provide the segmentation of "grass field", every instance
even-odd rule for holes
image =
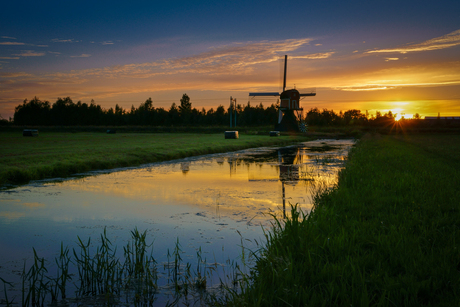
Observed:
[[[31,180],[60,177],[65,177],[77,173],[100,169],[107,169],[126,166],[134,166],[147,163],[186,157],[196,155],[230,151],[253,147],[272,145],[282,145],[297,141],[305,141],[309,138],[302,136],[292,136],[270,137],[266,135],[240,135],[240,139],[225,139],[223,133],[216,134],[168,133],[123,133],[111,134],[91,132],[68,133],[50,132],[40,133],[39,137],[23,137],[21,132],[0,132],[0,181],[0,185],[26,183]]]
[[[460,306],[460,135],[432,135],[372,136],[366,135],[352,152],[345,170],[341,173],[338,186],[316,198],[314,212],[307,217],[293,209],[293,217],[285,221],[276,221],[274,229],[267,233],[268,244],[254,254],[259,258],[252,274],[246,278],[241,295],[234,294],[222,305],[249,306]]]

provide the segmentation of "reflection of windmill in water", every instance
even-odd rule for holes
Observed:
[[[279,169],[279,176],[277,179],[269,178],[252,178],[248,181],[281,181],[282,191],[283,217],[286,217],[286,199],[285,184],[292,185],[296,185],[300,181],[312,181],[313,179],[309,176],[307,174],[303,174],[300,169],[303,163],[304,155],[302,155],[299,147],[287,147],[278,149],[276,153]]]
[[[316,96],[315,89],[305,93],[300,93],[296,88],[292,89],[286,90],[287,57],[287,55],[285,55],[284,69],[283,90],[281,94],[277,92],[257,92],[249,93],[249,96],[254,97],[268,96],[275,97],[280,97],[280,102],[278,118],[278,122],[275,126],[275,130],[282,131],[299,131],[306,132],[306,126],[302,119],[303,108],[300,107],[300,101],[301,97],[312,96]]]

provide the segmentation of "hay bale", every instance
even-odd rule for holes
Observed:
[[[280,131],[270,131],[269,133],[270,137],[275,137],[280,136]]]
[[[237,139],[239,138],[238,131],[225,131],[225,139]]]
[[[38,130],[34,129],[24,129],[23,132],[23,136],[32,136],[30,137],[37,136],[38,138]]]

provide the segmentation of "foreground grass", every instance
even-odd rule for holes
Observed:
[[[31,180],[69,176],[73,174],[92,170],[139,165],[145,163],[161,161],[196,155],[230,151],[260,146],[275,145],[282,145],[297,141],[305,141],[309,139],[302,136],[285,136],[272,138],[267,135],[240,135],[240,139],[225,139],[223,133],[218,134],[154,133],[121,133],[110,135],[103,133],[70,133],[48,132],[40,133],[40,137],[23,137],[21,132],[0,132],[0,185],[26,183]]]
[[[255,254],[259,258],[256,266],[239,295],[234,294],[225,305],[250,306],[460,306],[460,171],[460,135],[364,137],[352,152],[346,168],[341,174],[338,187],[326,192],[316,199],[314,212],[307,217],[293,209],[293,217],[285,221],[276,221],[274,229],[267,233],[268,244]]]

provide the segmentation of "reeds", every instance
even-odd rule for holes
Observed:
[[[46,296],[51,288],[49,286],[50,282],[50,278],[45,275],[48,271],[45,266],[45,259],[38,256],[35,249],[33,249],[34,257],[34,263],[31,267],[26,274],[26,263],[24,263],[22,278],[22,306],[43,306],[45,301]],[[26,288],[29,291],[25,291]]]
[[[159,285],[160,274],[158,265],[153,255],[153,243],[147,243],[147,231],[141,232],[136,228],[131,231],[131,239],[123,249],[123,256],[118,255],[117,250],[108,237],[105,228],[96,247],[90,237],[85,241],[77,237],[77,247],[70,250],[61,243],[60,253],[54,260],[55,265],[38,255],[33,248],[34,257],[32,266],[28,269],[25,261],[22,275],[21,296],[21,306],[44,306],[50,304],[73,304],[77,305],[86,304],[150,306],[160,297],[172,295],[173,299],[168,305],[175,305],[180,302],[193,305],[197,300],[201,304],[215,300],[222,295],[210,290],[212,275],[217,272],[218,262],[208,263],[200,248],[196,254],[196,266],[183,261],[181,246],[178,238],[172,252],[168,251],[168,261],[162,266],[168,278]],[[236,279],[242,275],[229,272],[238,268],[238,262],[227,260],[228,271],[223,270],[223,277],[219,277],[220,283],[219,291],[225,291],[224,284],[237,284]],[[0,301],[0,305],[10,306],[16,304],[15,299],[8,299],[7,285],[14,286],[0,277],[3,283],[5,298]],[[55,275],[49,271],[51,265],[56,269]],[[233,280],[229,281],[230,275]]]
[[[9,307],[10,306],[12,305],[14,300],[12,300],[10,301],[8,297],[8,292],[6,286],[8,285],[12,287],[13,286],[12,283],[6,281],[2,278],[0,276],[0,281],[4,282],[3,283],[3,287],[5,295],[5,299],[4,300],[0,300],[0,304],[3,304]]]

